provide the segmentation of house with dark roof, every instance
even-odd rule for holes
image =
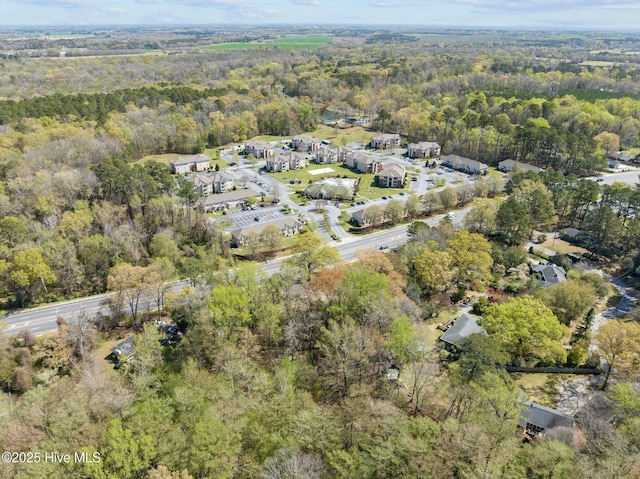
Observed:
[[[201,154],[195,154],[197,155],[180,156],[170,159],[170,170],[172,174],[184,174],[195,171],[204,171],[209,169],[211,160],[207,155]]]
[[[627,155],[619,151],[618,152],[612,151],[608,152],[607,151],[606,157],[607,159],[614,160],[621,162],[630,162],[633,160],[633,156]]]
[[[485,175],[488,171],[488,165],[478,161],[452,154],[442,158],[442,163],[443,165],[459,171],[473,175]]]
[[[524,410],[522,411],[518,420],[518,424],[525,429],[525,433],[529,436],[535,436],[540,434],[546,430],[552,429],[558,427],[564,427],[573,428],[574,424],[574,418],[557,410],[532,402],[523,402]]]
[[[548,287],[562,282],[566,280],[566,271],[560,266],[553,264],[537,264],[531,266],[531,271],[540,277],[539,284],[542,287]]]
[[[381,135],[376,135],[371,138],[370,143],[371,148],[376,149],[387,149],[398,148],[400,145],[400,135],[396,134],[379,134]]]
[[[453,322],[449,325],[447,330],[441,335],[440,340],[443,341],[448,349],[457,346],[461,340],[473,334],[478,333],[486,334],[485,330],[478,323],[481,317],[468,313],[463,313]]]
[[[531,171],[537,173],[543,172],[543,169],[536,166],[525,163],[518,162],[511,159],[507,159],[498,163],[497,170],[505,172],[511,172],[514,168],[521,171]]]

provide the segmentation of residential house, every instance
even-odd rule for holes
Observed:
[[[522,403],[525,408],[521,413],[518,422],[519,426],[524,427],[526,435],[532,437],[540,434],[546,430],[561,427],[573,428],[575,419],[571,416],[554,409],[532,402],[527,402]]]
[[[362,208],[353,212],[351,215],[351,220],[350,220],[353,225],[359,227],[364,227],[369,226],[369,222],[365,220],[365,215],[364,213],[366,208]]]
[[[304,168],[306,165],[306,159],[301,155],[294,152],[289,152],[267,158],[266,163],[266,169],[270,172],[280,172]]]
[[[316,151],[320,148],[321,144],[321,140],[309,135],[301,134],[293,137],[291,142],[292,146],[295,150],[308,152],[312,152]]]
[[[435,142],[420,142],[418,143],[409,143],[407,150],[407,156],[411,158],[417,158],[422,159],[435,157],[440,155],[441,151],[441,148],[439,144]]]
[[[184,174],[195,171],[204,171],[210,169],[210,159],[207,155],[201,154],[195,154],[197,155],[181,156],[170,159],[170,170],[172,174]]]
[[[282,233],[285,237],[294,235],[299,233],[303,227],[305,223],[298,218],[294,217],[285,217],[273,221],[263,222],[238,228],[231,230],[232,244],[233,247],[242,247],[248,234],[252,233],[261,234],[266,227],[270,225],[276,226]]]
[[[314,199],[337,200],[351,200],[354,195],[354,189],[347,186],[341,185],[334,185],[327,183],[314,183],[305,188],[305,194],[309,197]]]
[[[400,135],[396,134],[381,134],[371,137],[370,144],[371,148],[376,149],[387,149],[398,148],[400,145]]]
[[[485,164],[478,161],[456,155],[448,155],[442,159],[442,165],[473,175],[485,175],[488,171],[488,165]]]
[[[340,146],[329,147],[325,146],[321,146],[315,153],[315,159],[316,163],[321,164],[334,164],[340,162],[344,162],[348,153],[350,152],[350,149]]]
[[[449,325],[447,330],[441,335],[440,340],[444,342],[447,349],[458,346],[459,343],[465,338],[476,333],[482,333],[486,334],[485,330],[478,324],[479,317],[469,313],[463,313],[453,322]]]
[[[222,210],[226,210],[230,208],[246,206],[248,198],[252,197],[259,198],[262,194],[250,188],[248,189],[243,189],[212,195],[202,199],[200,203],[205,212],[210,212]]]
[[[511,159],[507,159],[498,163],[497,169],[504,172],[509,172],[516,168],[522,171],[531,171],[536,173],[540,173],[544,170],[536,166],[525,163],[518,162]]]
[[[259,159],[265,159],[273,155],[273,145],[267,142],[258,140],[250,140],[245,143],[244,152],[247,155],[253,155]]]
[[[404,182],[406,174],[406,170],[405,167],[399,164],[392,163],[385,166],[380,172],[378,178],[378,187],[395,188],[401,188],[404,186]]]
[[[541,287],[546,287],[561,283],[566,280],[566,273],[563,267],[553,264],[537,264],[531,266],[532,272],[540,276],[539,283]]]
[[[564,240],[571,243],[580,243],[581,239],[584,235],[582,231],[578,229],[574,228],[568,228],[562,233],[561,238]]]
[[[382,168],[382,162],[377,158],[358,151],[350,151],[345,158],[345,165],[361,173],[378,173]]]
[[[205,196],[213,194],[223,193],[232,190],[234,185],[233,178],[230,174],[218,171],[212,173],[188,177],[187,180],[193,183],[200,196]]]
[[[634,158],[632,156],[621,153],[623,152],[618,151],[618,152],[611,151],[606,153],[606,158],[608,159],[615,160],[621,162],[629,162],[633,161]]]
[[[105,358],[113,363],[114,363],[116,369],[120,368],[123,365],[129,361],[134,355],[134,335],[117,344],[116,346],[112,348],[110,354]]]

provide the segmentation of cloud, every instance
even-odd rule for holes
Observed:
[[[18,0],[22,3],[39,5],[46,6],[59,6],[67,8],[83,8],[97,5],[89,0]]]
[[[162,3],[162,0],[135,0],[136,3],[145,4],[158,4]]]
[[[303,5],[316,6],[320,5],[320,1],[318,0],[292,0],[293,5]]]
[[[491,12],[497,12],[515,14],[527,12],[528,13],[545,13],[591,9],[605,9],[628,10],[634,10],[638,8],[638,4],[637,0],[505,0],[450,0],[449,3],[453,3],[475,7],[476,11]]]
[[[253,7],[243,0],[177,0],[177,3],[185,5],[195,6],[200,7],[217,7],[231,9],[235,9],[248,8]]]
[[[404,7],[427,6],[425,2],[414,1],[392,0],[383,0],[385,1],[380,1],[369,3],[369,6],[379,8],[393,8]]]

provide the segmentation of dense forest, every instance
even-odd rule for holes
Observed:
[[[635,185],[602,185],[588,178],[606,167],[605,153],[640,147],[640,63],[615,51],[634,48],[636,39],[618,35],[438,31],[392,32],[340,29],[333,42],[314,50],[203,51],[211,33],[152,35],[158,47],[190,47],[178,54],[58,58],[5,55],[0,64],[0,292],[6,309],[112,291],[116,293],[110,316],[94,318],[80,312],[50,335],[0,334],[1,432],[2,451],[87,453],[101,461],[1,463],[2,477],[99,478],[491,478],[623,478],[640,476],[640,397],[636,389],[640,335],[635,311],[590,333],[596,310],[603,307],[613,292],[601,275],[572,268],[565,254],[553,259],[569,272],[567,281],[545,289],[528,272],[526,243],[535,232],[579,227],[584,245],[601,267],[616,275],[640,276],[640,195]],[[228,235],[199,209],[192,183],[175,180],[165,163],[139,160],[150,154],[190,154],[264,135],[287,136],[314,130],[326,115],[371,118],[373,131],[400,133],[405,141],[438,141],[445,154],[454,153],[494,165],[506,158],[545,168],[542,174],[516,170],[502,180],[480,179],[471,187],[450,188],[407,199],[401,216],[411,220],[461,206],[470,208],[461,230],[446,219],[434,227],[417,220],[408,227],[409,241],[392,251],[367,251],[347,266],[311,227],[296,239],[279,273],[267,277],[258,265],[239,261],[230,249]],[[517,426],[524,392],[505,366],[599,367],[603,360],[609,367],[600,393],[574,415],[578,432],[559,427],[529,442]],[[468,298],[487,335],[472,335],[453,353],[435,341],[438,314]],[[135,334],[133,358],[119,370],[106,363],[104,345]],[[158,312],[142,313],[132,306],[143,291],[158,297]],[[175,323],[182,341],[167,344],[155,321]],[[189,277],[191,288],[169,295],[167,281]],[[54,48],[56,42],[33,45],[21,39],[23,48]],[[131,50],[150,45],[146,36],[131,43]],[[121,48],[104,40],[94,40],[100,48]],[[245,32],[234,32],[225,41],[237,41]]]

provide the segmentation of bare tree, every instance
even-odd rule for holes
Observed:
[[[319,479],[323,477],[324,469],[324,464],[319,456],[312,454],[303,453],[295,448],[284,448],[276,451],[274,455],[266,459],[260,475],[265,479]]]
[[[97,332],[96,327],[92,320],[86,312],[87,311],[80,311],[79,313],[75,314],[73,318],[68,321],[67,326],[67,342],[73,347],[75,355],[79,357],[82,362],[85,362],[85,352],[93,347],[95,343]]]

